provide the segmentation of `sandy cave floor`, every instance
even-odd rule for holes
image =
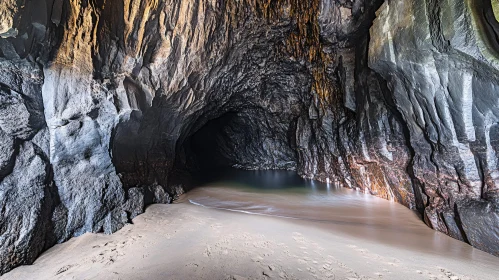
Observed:
[[[408,250],[357,238],[332,230],[324,230],[310,222],[246,214],[206,208],[190,204],[186,199],[173,205],[151,205],[144,214],[133,220],[134,224],[128,225],[113,235],[87,234],[55,246],[43,254],[33,265],[20,267],[5,275],[1,279],[350,279],[495,279],[499,279],[499,259],[475,249],[469,257],[455,257],[451,255],[438,255]]]

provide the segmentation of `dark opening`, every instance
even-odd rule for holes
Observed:
[[[231,120],[237,116],[237,113],[230,112],[210,121],[185,141],[184,146],[186,154],[194,165],[190,167],[198,171],[201,170],[211,170],[231,167],[234,163],[234,161],[228,157],[223,151],[223,147],[227,140],[224,136],[224,128],[228,125]]]

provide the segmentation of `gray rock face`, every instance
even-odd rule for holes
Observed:
[[[0,185],[0,218],[2,230],[0,237],[1,253],[0,263],[1,273],[5,272],[14,265],[28,264],[34,261],[40,252],[54,244],[51,219],[54,201],[54,187],[52,183],[49,164],[43,152],[35,145],[26,141],[20,148],[12,173],[3,179]]]
[[[497,92],[499,85],[497,48],[490,48],[492,40],[497,43],[490,32],[497,23],[496,18],[486,17],[492,12],[490,0],[477,3],[454,1],[444,3],[429,0],[425,6],[416,1],[388,1],[382,7],[371,31],[372,40],[369,52],[369,65],[386,79],[394,101],[408,128],[410,145],[414,152],[411,166],[414,181],[425,195],[421,202],[425,207],[424,213],[425,221],[434,228],[460,239],[467,240],[476,247],[497,254],[499,247],[497,232],[493,229],[499,222],[495,209],[498,200],[497,173],[496,134],[499,110]],[[408,11],[408,15],[401,15],[398,11],[402,9]]]
[[[489,252],[499,254],[498,233],[489,228],[499,225],[497,207],[499,192],[496,186],[499,130],[497,117],[498,57],[498,17],[490,0],[409,1],[395,0],[380,1],[294,0],[271,1],[141,0],[83,1],[74,0],[6,1],[0,3],[0,202],[0,273],[32,261],[45,248],[86,232],[115,232],[152,203],[167,203],[188,189],[188,178],[204,167],[231,166],[248,169],[291,169],[306,177],[331,182],[399,202],[420,212],[429,226]]]
[[[14,138],[10,136],[2,130],[0,130],[0,173],[3,174],[7,174],[11,171],[6,169],[10,168],[8,167],[12,168],[13,159],[12,159],[14,155],[15,150],[14,147]]]

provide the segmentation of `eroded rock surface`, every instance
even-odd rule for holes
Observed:
[[[0,3],[0,192],[0,241],[0,273],[32,261],[44,248],[87,232],[114,232],[153,203],[168,203],[189,187],[183,183],[200,168],[222,164],[249,169],[295,169],[300,175],[357,189],[398,202],[419,211],[431,227],[497,255],[499,238],[490,225],[498,225],[496,184],[498,139],[497,110],[498,64],[496,0],[409,1],[289,0],[248,0],[238,1],[196,0],[18,1]],[[27,228],[22,220],[32,221]]]
[[[472,245],[497,255],[499,248],[499,236],[493,225],[499,224],[499,218],[496,209],[498,198],[497,156],[496,149],[499,102],[497,95],[499,67],[496,48],[490,48],[492,42],[498,43],[492,31],[497,22],[490,23],[493,18],[487,17],[492,11],[489,1],[457,1],[442,3],[430,0],[425,6],[416,1],[387,1],[379,11],[371,32],[372,39],[369,55],[369,65],[386,79],[394,101],[409,130],[410,145],[414,153],[411,166],[414,182],[424,194],[423,200],[425,221],[431,226],[456,238],[469,241]],[[407,11],[407,15],[398,13],[402,9]]]

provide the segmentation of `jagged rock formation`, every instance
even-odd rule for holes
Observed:
[[[113,233],[152,203],[166,203],[189,187],[182,183],[199,168],[218,164],[253,169],[291,169],[303,176],[336,183],[396,201],[421,212],[429,226],[489,252],[499,254],[497,166],[497,101],[494,93],[498,85],[498,5],[496,0],[409,1],[291,0],[187,0],[44,0],[40,1],[10,0],[0,3],[0,263],[0,275],[18,265],[32,262],[43,249],[88,231]]]
[[[499,196],[496,146],[499,105],[497,96],[499,67],[496,44],[499,24],[493,15],[490,1],[459,1],[443,3],[436,1],[427,1],[426,6],[414,1],[388,1],[380,10],[371,32],[372,39],[369,55],[370,66],[387,80],[392,97],[408,128],[410,142],[414,155],[411,166],[414,184],[422,189],[425,221],[434,228],[462,240],[467,240],[475,247],[499,255],[499,213],[497,206]],[[402,9],[410,12],[411,17],[398,13]]]

